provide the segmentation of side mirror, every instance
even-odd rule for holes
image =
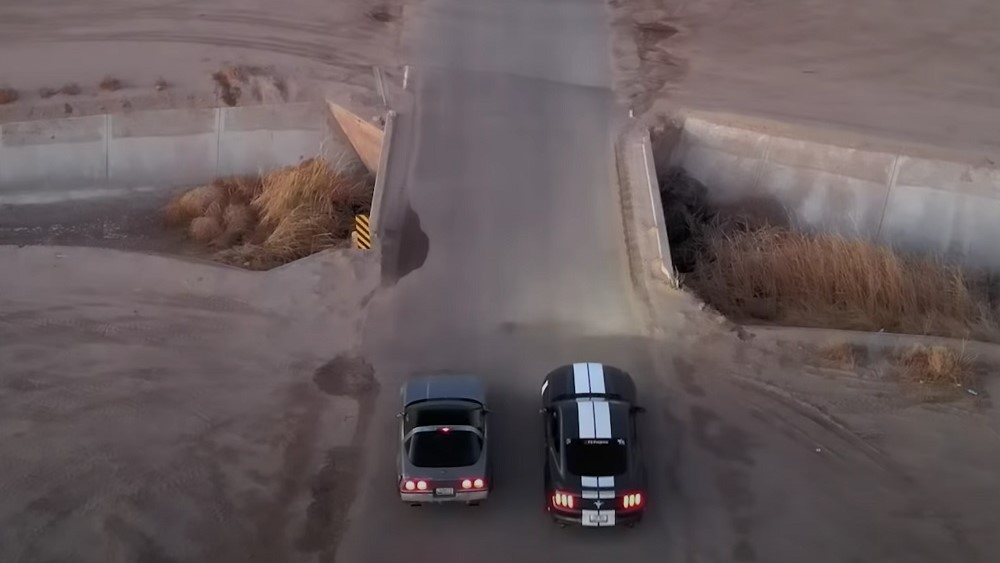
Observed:
[[[399,412],[394,416],[397,418],[402,418],[405,416],[405,412]]]

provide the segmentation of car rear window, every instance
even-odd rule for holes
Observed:
[[[409,458],[412,464],[418,467],[459,467],[473,465],[478,461],[482,448],[482,440],[475,432],[460,430],[451,430],[447,431],[437,430],[415,433],[410,439],[408,445]]]
[[[567,468],[571,474],[583,476],[604,476],[621,475],[627,471],[627,451],[625,439],[576,439],[570,440],[566,447],[566,456]]]

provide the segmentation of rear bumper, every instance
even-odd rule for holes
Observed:
[[[453,496],[438,496],[431,493],[410,493],[400,492],[401,501],[408,503],[443,503],[462,502],[460,503],[483,501],[487,499],[489,495],[489,491],[456,492]]]
[[[630,525],[638,523],[643,517],[644,510],[632,511],[614,511],[614,525],[593,525],[584,523],[582,513],[565,513],[549,508],[548,511],[550,515],[556,522],[589,528],[594,527],[617,527]],[[612,511],[602,511],[606,513]]]

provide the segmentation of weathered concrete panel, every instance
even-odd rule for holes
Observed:
[[[767,146],[771,138],[767,135],[753,131],[716,124],[696,118],[690,118],[685,121],[682,142],[689,141],[693,144],[717,149],[735,155],[749,158],[764,159],[768,150]]]
[[[894,154],[867,151],[783,137],[772,137],[769,142],[766,158],[768,162],[785,165],[789,167],[812,169],[884,185],[888,185],[895,158]]]
[[[915,252],[929,252],[956,259],[968,264],[1000,269],[1000,192],[1000,170],[982,167],[974,167],[961,163],[900,156],[897,178],[889,199],[880,239],[896,247]]]
[[[976,167],[962,163],[902,156],[899,162],[897,185],[930,187],[959,193],[976,194],[986,197],[1000,197],[1000,168]]]
[[[69,186],[91,187],[105,183],[107,178],[107,146],[106,141],[107,119],[105,115],[76,118],[5,124],[0,129],[0,189],[17,190],[29,186],[39,189],[58,188]]]
[[[888,189],[886,185],[859,179],[842,174],[769,162],[764,163],[757,184],[757,188],[752,195],[762,203],[773,203],[781,207],[792,222],[798,227],[838,233],[847,236],[871,239],[876,237]]]
[[[322,155],[327,137],[326,110],[319,104],[312,103],[283,106],[263,106],[228,108],[222,110],[218,163],[218,175],[253,174],[268,169],[295,164],[305,159]]]
[[[160,137],[194,135],[212,133],[216,133],[219,109],[169,109],[163,110],[146,111],[124,114],[111,115],[111,134],[113,139],[136,137]]]
[[[687,146],[682,159],[676,165],[680,166],[693,178],[701,182],[709,188],[708,198],[711,203],[718,205],[729,205],[746,199],[754,194],[756,179],[762,164],[762,160],[733,154],[719,149],[695,144]],[[689,141],[682,140],[678,148],[683,150]]]
[[[217,164],[217,110],[163,110],[111,116],[111,137],[109,145],[108,179],[111,184],[131,186],[140,185],[154,185],[158,187],[170,187],[208,182],[216,176]]]
[[[292,130],[326,131],[326,109],[320,103],[293,103],[295,104],[269,105],[222,108],[224,132],[256,131],[261,130],[283,131]]]

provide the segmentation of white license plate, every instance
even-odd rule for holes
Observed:
[[[593,514],[589,516],[589,521],[593,523],[607,523],[609,518],[607,514]]]
[[[454,488],[435,488],[435,494],[439,496],[454,496]]]

